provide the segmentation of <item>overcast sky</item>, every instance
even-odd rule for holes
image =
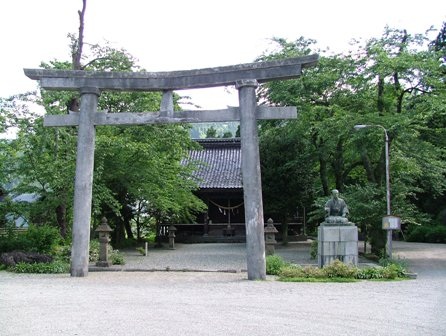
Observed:
[[[353,38],[380,37],[386,24],[393,28],[405,28],[411,33],[422,33],[432,25],[439,29],[446,18],[446,1],[432,0],[415,1],[407,0],[377,0],[371,1],[349,0],[314,0],[310,1],[288,0],[157,0],[87,0],[84,35],[86,43],[101,43],[108,41],[118,48],[123,48],[139,60],[139,65],[149,71],[184,70],[251,62],[270,46],[269,39],[274,36],[287,38],[293,40],[301,36],[316,39],[321,47],[328,47],[335,51],[347,50],[348,42]],[[77,33],[79,23],[77,12],[82,6],[82,0],[13,0],[0,2],[2,17],[0,21],[1,51],[1,62],[0,97],[5,97],[37,88],[36,83],[23,75],[23,68],[38,68],[41,61],[70,60],[67,33]],[[205,108],[218,108],[237,104],[236,95],[215,89],[206,89],[195,93],[188,91],[194,102]]]

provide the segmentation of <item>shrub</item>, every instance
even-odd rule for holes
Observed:
[[[382,274],[384,279],[395,279],[399,277],[399,268],[396,264],[392,264],[388,266],[382,268]]]
[[[111,261],[113,265],[124,265],[125,263],[124,257],[123,257],[122,253],[121,253],[117,250],[112,250],[110,254],[110,261]]]
[[[339,282],[344,280],[347,281],[354,281],[354,279],[390,279],[405,278],[406,271],[402,263],[395,262],[389,263],[385,266],[369,267],[360,269],[354,266],[345,264],[338,260],[337,260],[332,263],[322,268],[323,269],[313,266],[307,266],[303,267],[298,265],[286,265],[282,267],[278,274],[281,281],[306,281],[305,278],[309,281],[334,281]]]
[[[89,254],[89,261],[92,262],[96,262],[99,260],[99,256],[100,244],[98,240],[92,240],[90,241]]]
[[[59,246],[58,246],[55,252],[55,258],[62,261],[69,263],[70,262],[71,254],[71,245],[61,245]]]
[[[324,272],[321,268],[313,266],[305,266],[303,269],[306,278],[314,278],[319,279],[325,277],[325,273]]]
[[[273,275],[278,275],[283,267],[285,267],[287,264],[280,256],[276,255],[270,255],[266,257],[266,274]]]
[[[382,274],[383,272],[383,278],[389,279],[402,278],[406,277],[407,268],[407,264],[404,260],[400,259],[392,259],[384,258],[379,260],[379,264],[383,267]]]
[[[298,265],[288,265],[283,267],[279,274],[281,280],[293,278],[296,279],[296,278],[317,279],[321,279],[327,277],[323,269],[313,266],[307,266],[303,267]]]
[[[311,259],[316,259],[316,258],[318,254],[318,242],[317,240],[313,240],[311,243],[310,248],[310,255]]]
[[[412,229],[408,235],[407,240],[413,242],[419,242],[440,243],[446,243],[446,227],[437,225],[438,226],[430,226],[424,225],[426,226],[418,226]]]
[[[137,247],[136,250],[137,251],[142,255],[145,255],[146,251],[145,248],[141,247]]]
[[[0,237],[0,253],[3,252],[19,251],[34,252],[48,254],[53,254],[61,241],[61,237],[57,228],[47,225],[40,226],[32,225],[24,232],[15,232],[11,230],[6,237]]]
[[[278,275],[282,278],[302,278],[306,277],[306,275],[302,267],[301,266],[293,265],[287,265],[289,266],[284,266],[280,271]]]
[[[357,268],[352,266],[347,265],[340,261],[340,260],[336,260],[331,263],[330,264],[323,267],[323,273],[329,278],[355,278],[358,272]]]
[[[359,269],[357,275],[355,276],[359,279],[382,279],[383,277],[382,271],[380,268],[376,267],[366,267],[368,268]]]
[[[24,235],[24,237],[27,241],[29,245],[29,250],[34,252],[51,254],[54,253],[61,240],[58,228],[47,225],[39,226],[31,225],[28,229]]]
[[[418,226],[412,229],[411,229],[407,237],[407,241],[412,242],[424,242],[425,240],[426,234],[428,230],[428,227],[426,226]]]
[[[89,261],[93,263],[98,261],[99,259],[100,243],[99,241],[95,239],[90,241]],[[117,250],[113,250],[113,249],[109,244],[108,247],[109,258],[112,263],[113,264],[120,265],[124,265],[125,263],[124,257],[123,257],[122,253]]]
[[[446,243],[446,227],[444,226],[434,226],[430,228],[426,234],[426,240],[424,241],[431,243]]]
[[[15,233],[13,235],[9,235],[0,237],[0,253],[15,251],[28,251],[29,249],[29,245],[23,234],[19,234]]]
[[[18,273],[69,273],[69,264],[61,261],[55,261],[51,263],[26,263],[22,262],[11,268],[12,271]]]

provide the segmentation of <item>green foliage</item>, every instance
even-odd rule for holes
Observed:
[[[366,236],[376,254],[384,248],[385,234],[381,228],[381,219],[386,210],[384,136],[382,128],[372,127],[356,132],[352,130],[355,124],[381,125],[389,132],[392,213],[400,216],[406,225],[426,227],[443,210],[446,198],[446,85],[444,73],[444,24],[436,40],[428,44],[427,36],[387,27],[381,36],[354,44],[350,53],[333,55],[317,48],[316,41],[301,37],[292,42],[279,38],[273,39],[278,48],[272,53],[259,56],[259,62],[318,53],[322,56],[316,66],[303,69],[301,78],[262,84],[258,91],[259,101],[278,106],[298,106],[299,118],[293,121],[261,122],[260,127],[260,145],[265,209],[284,224],[293,214],[297,207],[311,209],[313,228],[323,217],[320,206],[334,186],[340,190],[349,205],[352,219]],[[183,163],[192,144],[188,126],[167,125],[140,127],[98,127],[95,163],[93,212],[95,220],[106,213],[114,232],[114,243],[132,236],[132,227],[141,217],[154,224],[164,221],[192,221],[196,213],[204,209],[204,204],[193,195],[196,185],[190,177],[194,167]],[[78,103],[79,93],[63,91],[43,91],[39,94],[29,93],[0,100],[0,131],[19,128],[18,138],[10,141],[0,140],[0,186],[14,182],[5,201],[0,203],[0,217],[3,222],[4,214],[23,215],[33,224],[57,224],[63,236],[70,224],[77,134],[74,128],[43,128],[41,115],[29,110],[29,102],[42,104],[47,114],[65,114]],[[83,55],[85,71],[141,71],[135,59],[125,51],[106,46],[90,45],[91,55]],[[114,112],[159,110],[161,93],[104,92],[100,97],[99,109]],[[427,241],[444,241],[444,228],[415,229],[409,235],[411,239]],[[38,200],[26,206],[9,201],[21,192],[38,195]],[[55,60],[41,65],[47,69],[72,69],[72,62]],[[233,130],[225,125],[218,129],[217,136]],[[203,137],[206,129],[200,129],[198,136]],[[180,97],[175,96],[176,111]]]
[[[336,260],[331,263],[330,264],[323,267],[324,274],[329,278],[355,278],[358,272],[356,267],[349,266],[338,260]]]
[[[18,273],[69,273],[69,264],[65,262],[61,261],[54,261],[50,263],[18,263],[15,267],[11,268],[11,271]]]
[[[96,239],[94,240],[90,240],[89,249],[89,262],[97,262],[99,259],[100,244],[98,240]]]
[[[141,247],[137,247],[136,250],[138,252],[142,255],[145,255],[146,251],[145,248]]]
[[[212,125],[206,132],[206,138],[216,138],[217,136],[217,131]]]
[[[382,268],[374,267],[369,267],[361,269],[360,269],[357,274],[357,278],[360,279],[382,279],[383,277],[382,272]]]
[[[393,280],[406,278],[406,269],[402,263],[397,261],[390,261],[386,264],[382,266],[359,268],[351,265],[347,265],[336,259],[334,262],[321,268],[313,266],[285,265],[276,273],[281,281],[311,281],[318,280],[340,282],[344,280],[363,279],[380,279]]]
[[[16,250],[30,252],[36,252],[46,254],[55,254],[56,251],[61,242],[61,238],[58,229],[54,227],[46,225],[40,226],[32,225],[24,232],[19,232],[10,230],[7,236],[0,237],[0,252],[8,252]]]
[[[122,253],[118,250],[113,249],[110,244],[109,246],[108,244],[108,250],[109,258],[112,264],[120,265],[124,265],[125,263],[124,257]],[[96,239],[90,241],[89,258],[89,262],[94,263],[98,261],[99,260],[100,248],[100,242]]]
[[[290,265],[285,267],[284,267],[280,270],[279,274],[281,281],[282,279],[291,278],[311,278],[318,279],[326,277],[324,272],[323,269],[316,267],[311,266],[307,266],[303,267],[298,265]]]
[[[215,138],[228,138],[237,137],[241,136],[237,133],[239,122],[215,122],[213,123],[195,123],[191,125],[190,134],[192,139]]]
[[[189,136],[189,125],[156,125],[141,127],[101,127],[97,129],[93,189],[93,223],[105,214],[114,230],[114,241],[119,243],[127,235],[132,238],[131,226],[137,218],[155,218],[154,222],[165,220],[191,221],[205,206],[192,192],[198,187],[191,177],[194,164],[183,164],[188,152],[194,145]],[[42,115],[29,110],[29,102],[40,105],[51,115],[66,114],[68,110],[78,110],[80,96],[77,92],[59,91],[43,91],[39,94],[31,93],[13,97],[8,100],[0,100],[0,120],[5,128],[18,128],[18,138],[7,142],[0,140],[0,186],[15,182],[8,191],[11,197],[25,193],[36,195],[37,200],[19,209],[14,202],[0,203],[0,219],[7,213],[23,215],[32,223],[57,225],[64,237],[70,229],[73,198],[73,184],[75,169],[77,132],[75,128],[44,128]],[[89,45],[90,55],[83,55],[83,71],[141,71],[135,59],[124,50],[108,46]],[[159,111],[161,92],[103,92],[99,100],[99,110],[107,110],[114,113],[133,111]],[[71,62],[55,60],[41,65],[44,69],[72,69]],[[175,109],[179,110],[178,101],[180,96],[174,95]],[[137,207],[141,202],[145,206]],[[125,226],[131,227],[125,232]]]
[[[125,260],[123,254],[118,250],[112,250],[110,254],[110,260],[113,265],[123,265],[125,264]]]
[[[9,234],[5,236],[0,236],[0,253],[13,251],[16,250],[25,251],[29,250],[28,243],[24,237],[23,235],[20,235],[16,233],[12,234]]]
[[[310,255],[311,259],[316,259],[316,258],[318,254],[318,242],[317,240],[313,240],[311,243],[310,248]]]
[[[446,243],[446,226],[417,226],[410,230],[407,236],[407,241],[414,242],[442,243]]]
[[[28,243],[31,251],[41,253],[54,254],[57,248],[61,241],[60,233],[58,229],[54,227],[46,225],[40,226],[31,225],[26,232],[24,236]]]
[[[54,256],[55,256],[55,259],[60,260],[67,263],[70,263],[71,253],[71,244],[62,244],[64,245],[59,245],[56,249]]]
[[[380,125],[388,131],[390,151],[391,195],[392,213],[401,217],[404,224],[425,226],[442,211],[446,193],[446,121],[444,69],[441,64],[444,59],[443,34],[428,47],[427,36],[387,27],[381,37],[370,39],[363,44],[358,42],[350,54],[329,55],[315,47],[315,41],[301,38],[291,42],[275,37],[278,49],[273,53],[259,57],[262,61],[320,53],[321,57],[317,65],[304,70],[300,79],[263,84],[259,92],[260,99],[275,105],[291,105],[299,107],[299,119],[295,122],[285,122],[269,123],[264,133],[283,130],[285,124],[293,129],[307,145],[302,148],[300,155],[309,155],[313,159],[310,178],[303,176],[300,180],[312,180],[310,190],[310,203],[315,204],[310,212],[310,224],[315,225],[323,219],[322,205],[333,187],[340,189],[350,208],[351,220],[356,223],[366,235],[374,253],[380,253],[385,243],[385,233],[381,228],[381,218],[386,212],[384,133],[381,127],[370,127],[357,132],[353,131],[354,124]],[[278,187],[284,190],[283,203],[294,196],[292,191]],[[273,148],[283,140],[273,138],[269,147]],[[294,164],[292,158],[284,158],[285,166]],[[276,156],[286,156],[288,149],[281,149]],[[283,183],[293,183],[295,179],[284,177]],[[438,232],[431,235],[431,241],[442,234]],[[299,163],[308,163],[300,158]],[[319,178],[314,179],[315,172]],[[285,131],[284,138],[289,136]]]
[[[287,264],[283,259],[283,258],[277,255],[268,255],[266,258],[266,274],[273,275],[278,275],[280,271],[283,267],[287,265]]]
[[[296,212],[296,208],[309,207],[313,196],[313,187],[315,176],[313,169],[315,163],[313,154],[305,149],[310,146],[305,135],[306,130],[301,127],[298,122],[292,121],[281,124],[263,122],[260,134],[260,156],[262,175],[262,186],[265,208],[265,212],[277,221],[284,223],[292,219]]]

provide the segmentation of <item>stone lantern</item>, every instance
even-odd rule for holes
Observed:
[[[170,225],[168,229],[169,243],[169,249],[175,249],[174,244],[175,246],[175,237],[176,237],[175,233],[177,229],[176,228],[174,225]]]
[[[278,231],[275,227],[274,228],[273,221],[270,217],[267,221],[267,225],[264,230],[265,235],[265,239],[266,255],[273,255],[275,252],[275,244],[276,246],[277,242],[275,239],[275,234],[279,232]]]
[[[98,232],[100,245],[99,258],[99,259],[96,264],[96,266],[103,267],[108,267],[112,264],[109,260],[108,251],[109,253],[108,246],[108,245],[110,241],[110,236],[109,238],[110,232],[114,231],[108,226],[107,222],[107,218],[103,217],[100,224],[95,231]]]

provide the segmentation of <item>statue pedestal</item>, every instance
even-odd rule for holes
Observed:
[[[318,229],[318,266],[321,267],[328,265],[332,262],[337,259],[346,264],[349,264],[357,266],[358,262],[358,231],[356,226],[352,223],[345,225],[334,224],[323,222]]]

